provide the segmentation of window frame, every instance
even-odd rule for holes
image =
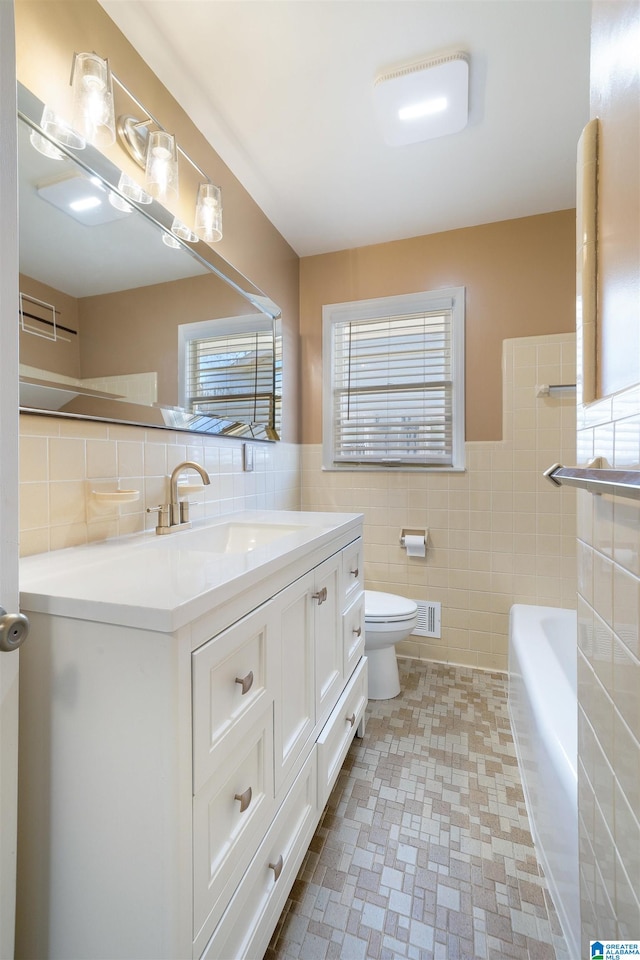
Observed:
[[[191,341],[244,334],[250,336],[258,332],[270,334],[273,341],[273,425],[279,433],[281,413],[281,399],[279,387],[281,380],[281,359],[278,355],[278,339],[272,318],[265,314],[245,314],[178,325],[178,389],[179,405],[186,410],[190,410],[187,394],[187,355]]]
[[[465,468],[465,287],[461,286],[409,294],[323,305],[323,436],[322,447],[323,471],[423,472],[462,472]],[[436,312],[442,310],[451,311],[451,347],[452,351],[451,372],[452,394],[452,465],[397,463],[393,464],[334,461],[333,385],[334,381],[334,330],[335,324],[368,319],[375,320],[401,315]]]

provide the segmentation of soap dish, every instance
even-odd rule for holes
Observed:
[[[93,498],[102,503],[112,503],[117,504],[133,502],[140,499],[140,491],[136,489],[119,489],[117,490],[93,490],[92,493]]]
[[[178,482],[177,488],[179,499],[199,492],[203,490],[204,485],[202,482]]]

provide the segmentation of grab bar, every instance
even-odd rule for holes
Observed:
[[[594,494],[611,494],[633,499],[640,499],[640,470],[604,469],[590,466],[584,467],[566,467],[556,462],[543,473],[555,486],[565,485],[583,488]]]

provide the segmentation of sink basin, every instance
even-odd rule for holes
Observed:
[[[232,521],[211,526],[205,529],[179,532],[174,535],[181,541],[173,544],[187,550],[202,552],[231,554],[248,553],[295,533],[308,535],[309,528],[301,525],[295,525]],[[166,542],[169,538],[162,538]]]

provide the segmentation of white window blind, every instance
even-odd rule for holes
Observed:
[[[460,428],[459,407],[463,386],[461,380],[461,339],[456,330],[456,305],[454,297],[431,296],[424,294],[423,303],[436,309],[414,309],[391,314],[381,312],[386,305],[416,307],[416,296],[401,297],[350,305],[335,305],[340,309],[327,308],[325,334],[329,335],[329,378],[325,377],[325,403],[325,430],[330,442],[325,444],[325,466],[429,467],[460,468]]]
[[[190,410],[230,420],[235,419],[250,423],[274,423],[275,400],[273,356],[273,336],[270,330],[254,330],[189,340],[187,346],[186,403]]]

